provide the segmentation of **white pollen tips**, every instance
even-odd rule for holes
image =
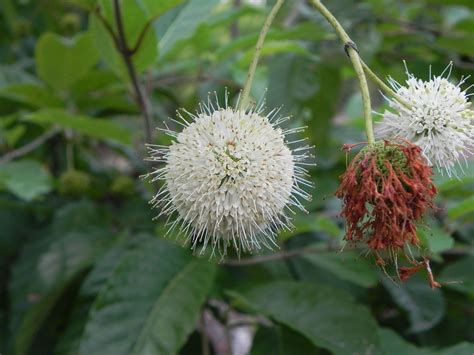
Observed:
[[[431,166],[436,166],[441,173],[446,173],[449,177],[458,175],[458,170],[462,170],[462,163],[467,163],[467,158],[474,153],[474,133],[473,116],[469,99],[468,88],[463,90],[461,86],[466,81],[465,77],[457,86],[448,80],[452,69],[452,62],[440,76],[433,76],[430,71],[430,81],[424,81],[416,78],[407,70],[408,78],[404,87],[391,78],[389,82],[398,95],[407,103],[409,108],[394,99],[388,99],[391,109],[384,112],[383,119],[380,123],[377,132],[380,138],[388,138],[399,137],[412,142],[422,148],[423,154]]]

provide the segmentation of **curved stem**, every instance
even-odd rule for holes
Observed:
[[[118,0],[113,0],[115,20],[118,33],[116,36],[116,42],[117,48],[123,59],[135,93],[135,98],[138,105],[144,118],[145,134],[146,143],[152,143],[152,119],[150,111],[150,106],[140,86],[137,72],[133,63],[132,57],[134,53],[128,46],[126,39],[124,26],[122,18],[120,4]],[[138,47],[132,50],[138,50]],[[111,35],[114,36],[112,31]]]
[[[365,127],[368,141],[369,144],[375,142],[375,141],[371,111],[371,106],[370,95],[363,67],[356,46],[335,17],[321,2],[320,0],[311,0],[311,2],[316,9],[324,16],[334,29],[344,44],[346,52],[351,61],[358,78],[363,101],[365,123]]]
[[[365,62],[361,60],[362,65],[364,70],[368,77],[374,81],[384,93],[392,97],[400,103],[407,108],[411,108],[411,106],[403,99],[391,88],[386,84],[369,68]]]
[[[36,149],[48,140],[50,139],[60,132],[60,130],[56,128],[47,131],[25,145],[15,150],[8,152],[4,156],[0,157],[0,164],[6,163],[12,160],[25,155]]]
[[[241,110],[245,110],[248,105],[250,91],[259,59],[266,35],[277,13],[283,4],[285,0],[277,0],[265,21],[259,36],[257,42],[254,55],[248,71],[247,77],[242,93],[238,108]]]
[[[72,141],[71,142],[70,137],[68,137],[68,140],[66,144],[66,161],[67,171],[73,171],[74,169],[74,149]]]

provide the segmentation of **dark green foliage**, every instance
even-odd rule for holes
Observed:
[[[434,274],[444,287],[431,291],[423,274],[401,284],[391,282],[366,255],[366,250],[342,249],[345,226],[339,216],[341,206],[334,194],[347,161],[341,146],[365,141],[361,99],[351,64],[328,24],[303,0],[286,1],[267,37],[251,94],[253,101],[265,95],[268,109],[281,107],[281,114],[293,117],[283,128],[306,126],[307,145],[314,145],[317,166],[310,168],[310,180],[315,183],[312,202],[306,206],[310,213],[294,215],[295,231],[283,231],[277,238],[281,249],[263,252],[244,266],[231,256],[220,265],[208,255],[199,257],[177,243],[174,231],[166,238],[166,219],[151,220],[160,211],[152,210],[147,202],[161,185],[144,183],[139,177],[152,169],[145,158],[143,112],[123,55],[108,31],[118,32],[112,0],[69,0],[29,1],[1,0],[0,5],[0,349],[2,355],[80,355],[204,354],[207,341],[212,355],[234,335],[237,327],[250,337],[249,353],[255,355],[348,354],[473,355],[474,239],[473,164],[458,180],[435,174],[438,207],[419,228],[420,249],[411,249],[416,257],[430,256]],[[233,106],[243,85],[259,31],[269,7],[251,6],[245,1],[192,0],[119,0],[129,58],[150,111],[152,126],[182,129],[173,119],[178,107],[194,112],[211,91],[223,98],[226,87]],[[427,80],[430,66],[437,75],[453,60],[452,81],[474,74],[474,6],[472,0],[361,1],[323,0],[339,19],[359,47],[362,58],[381,77],[391,76],[403,84],[406,77],[402,59],[416,76]],[[388,106],[371,83],[373,110],[382,113]],[[170,137],[154,129],[153,144],[169,145]],[[378,145],[378,153],[398,155]],[[289,141],[302,139],[304,134],[293,134]],[[209,332],[222,335],[218,343]],[[210,313],[215,323],[206,320]]]
[[[242,297],[236,297],[237,305],[241,304],[264,314],[282,323],[306,336],[315,345],[327,349],[336,354],[345,354],[353,351],[357,352],[369,350],[376,352],[380,351],[380,345],[377,336],[377,326],[366,307],[355,304],[349,295],[332,288],[317,284],[290,282],[275,282],[259,287]]]

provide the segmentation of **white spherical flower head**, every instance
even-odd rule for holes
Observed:
[[[165,166],[154,171],[154,180],[161,179],[166,183],[152,201],[155,206],[162,208],[161,214],[174,215],[176,219],[170,222],[172,228],[179,226],[191,242],[193,249],[200,245],[203,251],[210,242],[213,252],[217,248],[223,256],[230,245],[238,251],[253,251],[264,246],[270,247],[275,244],[275,232],[282,228],[291,227],[290,219],[285,215],[285,210],[294,206],[304,209],[296,196],[309,200],[309,195],[301,189],[300,184],[309,185],[303,176],[307,171],[299,164],[308,156],[304,151],[311,147],[298,147],[299,155],[291,151],[285,142],[285,135],[299,131],[295,129],[284,132],[278,125],[284,118],[271,122],[275,115],[264,116],[258,111],[235,110],[229,107],[216,109],[212,106],[207,106],[197,115],[188,114],[193,120],[189,122],[181,115],[185,128],[179,133],[166,130],[176,139],[169,147],[149,146],[151,160],[164,162]]]
[[[390,82],[397,94],[407,105],[402,104],[395,99],[388,99],[390,106],[394,111],[386,111],[380,124],[378,131],[382,137],[397,137],[405,139],[414,143],[421,147],[424,155],[430,164],[437,167],[442,174],[445,170],[448,176],[457,175],[456,164],[462,169],[461,160],[467,163],[467,157],[473,153],[473,141],[474,135],[473,116],[468,99],[470,95],[460,87],[465,82],[464,78],[456,86],[448,80],[452,67],[451,63],[440,76],[430,77],[430,81],[424,81],[416,78],[407,70],[408,79],[405,87],[390,78]],[[446,70],[448,75],[444,77]]]

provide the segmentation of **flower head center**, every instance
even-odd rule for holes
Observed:
[[[251,161],[246,157],[242,156],[241,152],[237,151],[237,144],[233,141],[229,141],[222,147],[211,147],[212,151],[215,157],[216,161],[220,168],[218,173],[220,180],[219,188],[226,183],[237,183],[240,179],[244,178],[248,170]]]

